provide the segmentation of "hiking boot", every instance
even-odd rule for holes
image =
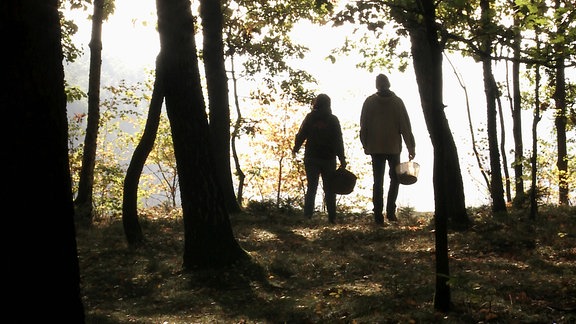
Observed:
[[[376,224],[381,225],[385,224],[384,223],[384,219],[382,214],[374,214],[374,219]]]
[[[392,222],[396,222],[398,221],[397,217],[393,214],[387,214],[387,219]]]

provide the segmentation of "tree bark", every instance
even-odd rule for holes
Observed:
[[[490,166],[491,170],[490,192],[492,200],[492,211],[495,213],[502,212],[506,212],[506,206],[504,198],[504,190],[502,180],[501,164],[499,151],[497,127],[497,121],[496,96],[497,90],[492,71],[492,67],[491,50],[492,52],[491,40],[489,36],[484,36],[485,38],[482,42],[482,61],[484,81],[484,87],[486,99],[487,117],[487,131],[489,147]],[[490,23],[490,0],[481,0],[480,4],[482,12],[481,24],[488,26]]]
[[[29,322],[45,323],[47,319],[68,323],[85,323],[85,318],[80,289],[80,275],[74,223],[74,212],[68,151],[68,130],[60,24],[57,0],[4,0],[0,6],[0,36],[7,45],[4,50],[5,65],[0,77],[1,84],[0,97],[4,113],[2,135],[7,140],[3,148],[5,157],[4,166],[11,174],[2,181],[3,199],[16,209],[16,213],[7,215],[2,236],[4,275],[10,282],[4,286],[3,321],[8,323]]]
[[[513,128],[514,148],[514,161],[513,165],[514,171],[515,195],[513,200],[513,204],[515,207],[519,207],[525,204],[526,197],[525,193],[523,175],[523,165],[524,159],[522,131],[522,120],[521,116],[522,106],[521,108],[522,100],[520,89],[520,60],[522,36],[519,30],[514,35],[514,40],[512,46],[514,59],[512,63],[513,65],[512,71],[513,85],[513,107],[512,114]],[[516,15],[515,14],[514,23],[516,27],[520,24]]]
[[[91,40],[89,44],[90,50],[90,63],[89,80],[87,125],[82,158],[82,164],[79,181],[77,198],[75,200],[76,217],[80,224],[91,226],[93,219],[93,197],[94,175],[100,116],[100,90],[102,46],[102,29],[104,0],[94,0],[94,9],[92,19],[92,33]]]
[[[236,213],[241,211],[235,195],[231,172],[230,133],[230,114],[228,84],[226,73],[224,57],[224,48],[222,36],[223,18],[220,0],[200,0],[200,12],[203,30],[203,56],[209,104],[210,138],[212,144],[211,149],[214,159],[217,181],[222,191],[228,212]]]
[[[510,176],[508,170],[508,163],[506,151],[506,128],[502,106],[501,99],[500,101],[501,94],[497,87],[496,89],[497,91],[496,103],[498,111],[500,130],[501,137],[500,140],[500,153],[502,157],[502,168],[504,175],[505,190],[504,192],[506,196],[506,202],[511,204],[512,198],[510,182]]]
[[[413,61],[423,112],[434,150],[433,185],[434,189],[435,211],[434,219],[435,223],[436,286],[434,301],[434,308],[440,311],[446,312],[450,309],[451,301],[451,292],[448,284],[449,274],[447,226],[449,216],[456,220],[467,219],[463,187],[456,148],[444,111],[442,92],[442,48],[438,41],[438,35],[435,23],[435,7],[431,0],[418,1],[423,11],[423,22],[407,26],[412,46],[411,49]]]
[[[556,112],[555,123],[557,139],[557,163],[559,187],[558,189],[559,195],[559,199],[558,203],[561,205],[568,206],[569,202],[568,162],[566,128],[567,124],[566,107],[566,92],[565,75],[564,60],[563,59],[558,59],[555,79],[556,88],[554,94],[555,106]]]
[[[559,187],[559,199],[558,203],[565,206],[569,206],[568,159],[566,137],[567,116],[566,115],[566,91],[565,68],[565,60],[564,53],[569,50],[564,43],[559,42],[554,45],[557,55],[556,62],[555,89],[554,96],[556,114],[555,123],[557,138],[557,145],[558,149],[557,156],[557,163]],[[561,27],[567,25],[559,16],[557,23],[561,30],[566,30]],[[557,11],[562,7],[561,0],[555,0],[554,6]]]
[[[129,245],[134,248],[140,246],[145,240],[142,230],[139,223],[137,207],[137,198],[138,184],[147,158],[149,154],[153,149],[159,125],[164,93],[161,74],[157,72],[149,111],[144,131],[141,139],[135,150],[126,173],[123,189],[123,209],[122,218],[124,231]]]
[[[184,245],[183,268],[189,270],[199,267],[205,268],[229,266],[240,260],[248,259],[248,254],[240,246],[234,237],[222,193],[216,181],[213,159],[210,148],[208,121],[203,97],[198,64],[197,50],[194,38],[194,19],[191,12],[189,0],[157,0],[158,26],[160,35],[161,47],[159,64],[163,77],[167,113],[171,127],[181,194],[184,223]]]
[[[531,181],[530,204],[530,211],[529,218],[534,221],[538,215],[538,209],[537,192],[538,188],[537,183],[537,170],[538,139],[537,126],[541,119],[540,108],[540,96],[539,96],[541,76],[540,69],[540,65],[534,66],[535,72],[535,78],[534,91],[535,97],[532,127],[532,145],[531,168]],[[536,27],[535,29],[536,35],[536,49],[540,50],[541,43],[539,38],[540,34],[540,28]]]

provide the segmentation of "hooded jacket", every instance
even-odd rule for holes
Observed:
[[[326,106],[321,106],[314,109],[309,113],[305,117],[296,136],[293,151],[297,152],[306,141],[304,157],[307,158],[332,159],[338,157],[341,162],[345,160],[344,150],[341,127],[338,118],[332,114],[330,107]]]
[[[360,120],[360,139],[364,149],[365,154],[400,154],[402,150],[402,137],[410,154],[415,154],[415,142],[409,117],[403,101],[390,90],[381,90],[367,98],[363,103]]]

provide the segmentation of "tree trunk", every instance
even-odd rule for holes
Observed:
[[[566,137],[566,127],[567,123],[566,108],[566,90],[564,54],[568,49],[564,43],[559,42],[554,45],[557,54],[556,63],[555,88],[554,96],[556,115],[555,120],[555,124],[557,136],[557,145],[558,149],[557,156],[557,161],[559,188],[559,199],[558,203],[565,206],[569,206],[568,159]],[[561,31],[563,26],[567,25],[559,16],[557,23]],[[557,0],[554,3],[555,10],[561,9],[561,1]]]
[[[90,50],[90,63],[89,80],[87,125],[82,158],[82,166],[79,179],[78,192],[75,202],[76,218],[80,224],[91,225],[93,218],[93,197],[94,175],[100,115],[100,111],[99,107],[100,101],[101,59],[102,53],[102,29],[104,0],[94,0],[94,10],[92,18],[92,33],[91,40],[89,44]]]
[[[520,61],[522,35],[519,31],[514,34],[514,40],[512,45],[514,58],[512,71],[513,85],[513,108],[512,112],[514,147],[514,161],[513,165],[514,171],[515,195],[513,201],[514,206],[519,207],[525,204],[525,193],[523,175],[523,165],[524,159],[522,131],[522,120],[521,116],[522,106],[521,108],[522,100],[520,89]],[[519,25],[518,19],[515,14],[514,22],[515,26]]]
[[[180,186],[184,223],[184,245],[183,268],[189,270],[197,267],[204,268],[228,266],[240,260],[248,258],[248,254],[240,246],[234,237],[222,192],[216,182],[214,165],[210,147],[208,121],[202,91],[194,33],[194,19],[191,13],[190,0],[157,0],[158,23],[161,45],[159,65],[162,72],[165,91],[166,108],[171,127]]]
[[[566,110],[566,89],[565,80],[564,61],[560,58],[557,63],[556,74],[555,78],[556,88],[554,94],[555,106],[556,112],[555,123],[557,138],[557,161],[559,188],[559,199],[558,203],[565,206],[569,205],[568,194],[569,194],[568,171],[568,162],[566,130],[567,121]]]
[[[508,170],[508,166],[506,150],[506,128],[502,106],[500,98],[502,96],[498,90],[496,100],[498,111],[500,130],[501,137],[500,142],[500,153],[502,157],[502,168],[504,173],[505,187],[506,202],[511,203],[512,201],[510,182],[510,176]]]
[[[231,143],[232,155],[234,160],[235,166],[235,172],[238,178],[237,199],[239,206],[243,206],[243,191],[245,180],[245,175],[241,167],[239,158],[238,153],[236,147],[236,139],[239,138],[240,132],[241,130],[243,117],[242,116],[238,98],[237,83],[237,79],[235,75],[234,54],[230,54],[231,68],[231,74],[233,86],[234,105],[236,109],[236,113],[237,115],[232,134],[231,135]]]
[[[482,61],[484,80],[484,87],[486,99],[487,117],[487,133],[489,146],[490,168],[491,179],[490,184],[490,192],[492,200],[492,211],[496,213],[499,212],[506,212],[506,206],[504,198],[504,192],[502,180],[501,164],[499,150],[497,128],[497,112],[495,100],[497,91],[492,72],[492,60],[490,56],[492,48],[490,37],[486,36],[482,43],[482,50],[483,54]],[[482,11],[482,24],[488,25],[490,17],[490,0],[481,0],[480,4]]]
[[[442,96],[442,48],[437,39],[438,35],[435,24],[435,8],[432,0],[425,0],[420,2],[423,9],[423,23],[408,26],[412,47],[411,49],[414,67],[420,95],[423,112],[434,150],[433,184],[434,188],[435,210],[434,218],[435,222],[436,287],[434,301],[434,308],[441,311],[446,312],[450,309],[451,301],[451,294],[448,282],[449,277],[448,246],[447,230],[448,218],[458,221],[468,219],[466,213],[463,186],[456,148],[444,111],[444,106]]]
[[[228,211],[232,213],[240,212],[240,207],[235,196],[231,170],[230,141],[230,114],[228,84],[226,73],[224,57],[224,47],[222,38],[223,18],[220,0],[200,0],[200,12],[203,30],[203,55],[209,103],[209,107],[211,151],[214,158],[214,168],[218,183],[222,191]]]
[[[466,100],[466,109],[468,121],[468,125],[470,133],[471,139],[472,149],[478,165],[478,168],[485,182],[487,188],[489,188],[489,181],[488,176],[486,172],[486,168],[483,165],[482,159],[478,151],[477,146],[477,142],[475,138],[474,125],[473,127],[472,116],[469,101],[468,92],[463,82],[460,77],[460,75],[453,66],[452,67],[455,75],[462,87],[464,91]],[[447,61],[452,65],[450,61]]]
[[[537,126],[541,118],[540,111],[540,99],[539,95],[541,75],[540,74],[540,65],[535,65],[535,83],[534,88],[535,98],[533,119],[532,128],[532,145],[531,168],[531,182],[530,205],[530,212],[529,219],[534,220],[538,217],[537,186],[537,163],[538,145]],[[539,32],[539,28],[536,28],[536,45],[538,50],[540,47]]]
[[[123,211],[122,218],[124,230],[129,246],[133,247],[137,247],[145,241],[138,219],[137,200],[138,183],[147,158],[149,154],[153,149],[159,125],[164,93],[162,86],[162,78],[161,73],[157,72],[149,111],[144,131],[141,139],[135,150],[126,173],[123,189]]]
[[[0,99],[3,108],[2,138],[7,139],[3,148],[4,168],[11,173],[2,182],[3,199],[17,211],[13,214],[7,214],[2,237],[4,276],[9,282],[4,286],[3,321],[7,323],[30,322],[42,323],[49,319],[66,323],[85,323],[85,317],[80,288],[80,275],[74,223],[74,212],[68,151],[68,129],[60,23],[57,0],[4,0],[0,12],[0,36],[6,45],[3,55],[6,63],[0,77],[1,84]]]

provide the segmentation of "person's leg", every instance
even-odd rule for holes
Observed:
[[[383,218],[382,214],[383,208],[383,196],[384,174],[385,163],[384,156],[380,154],[373,154],[372,156],[373,184],[373,209],[375,222],[381,224],[383,223]]]
[[[322,177],[323,188],[325,199],[326,207],[328,215],[328,219],[330,223],[336,223],[336,195],[332,188],[332,180],[333,174],[336,169],[336,161],[337,160],[333,159],[322,161],[321,175]]]
[[[398,194],[399,188],[399,184],[398,177],[396,171],[396,167],[400,162],[400,154],[395,154],[393,155],[388,155],[387,159],[389,166],[389,172],[390,182],[388,194],[387,199],[387,204],[386,209],[387,219],[391,221],[398,221],[395,213],[396,209],[396,202]]]
[[[317,163],[315,159],[305,159],[304,162],[307,181],[307,188],[305,196],[304,211],[304,216],[309,218],[313,215],[315,207],[315,199],[319,180],[320,170]]]

